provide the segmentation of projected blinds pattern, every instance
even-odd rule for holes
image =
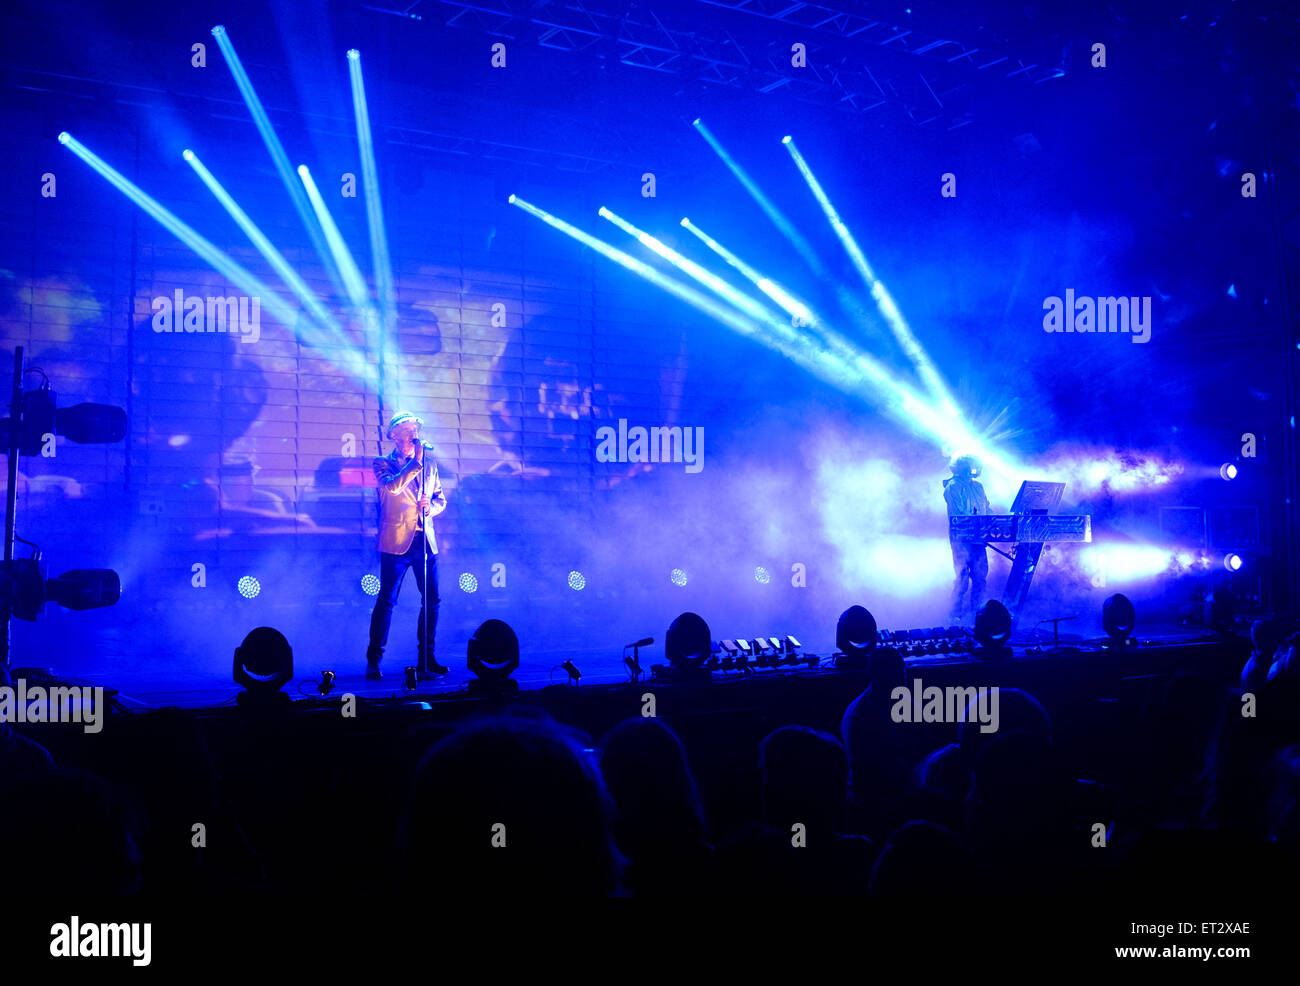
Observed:
[[[371,458],[389,449],[380,424],[400,405],[423,415],[452,505],[439,524],[445,552],[506,549],[549,510],[590,509],[592,496],[635,467],[595,462],[593,432],[603,422],[673,423],[685,372],[680,328],[670,327],[639,284],[493,201],[491,183],[454,175],[437,175],[437,204],[394,190],[388,207],[398,323],[382,374],[385,401],[363,376],[379,376],[378,335],[338,296],[272,175],[259,165],[255,183],[220,161],[227,186],[344,327],[350,346],[308,347],[262,308],[258,333],[158,331],[160,299],[230,297],[241,293],[94,173],[73,161],[56,201],[6,203],[5,220],[11,241],[34,244],[27,256],[12,256],[4,336],[49,374],[62,403],[94,399],[128,407],[130,447],[60,447],[55,458],[22,461],[24,519],[51,537],[81,544],[89,524],[124,542],[98,559],[127,569],[124,576],[168,581],[198,560],[233,575],[271,550],[310,551],[315,569],[350,584],[373,565],[376,517]],[[184,168],[158,165],[130,177],[299,308],[268,265]],[[330,204],[358,263],[370,274],[364,203],[346,199]],[[126,530],[145,537],[126,545]]]

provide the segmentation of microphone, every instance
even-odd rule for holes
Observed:
[[[638,648],[652,645],[654,641],[653,637],[647,637],[634,643],[627,645],[629,647]]]
[[[427,441],[422,439],[419,443],[426,450],[433,450],[434,446],[433,443]]]

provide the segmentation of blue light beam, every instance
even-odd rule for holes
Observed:
[[[786,237],[813,271],[820,278],[829,278],[828,274],[816,252],[806,239],[796,230],[793,224],[764,193],[747,173],[701,121],[698,117],[692,124],[768,217]]]
[[[379,189],[379,182],[359,51],[351,48],[347,55],[360,156],[368,226],[376,288],[381,316],[381,362],[387,349],[388,337],[395,327],[395,287]]]
[[[301,164],[297,170],[308,199],[325,236],[328,247],[342,275],[346,291],[352,304],[358,315],[368,319],[373,315],[373,308],[369,303],[368,290],[363,277],[327,207],[307,167]]]
[[[346,335],[342,327],[277,249],[253,222],[233,198],[212,174],[192,150],[185,149],[182,156],[268,262],[303,305],[332,336],[337,344],[347,345]]]
[[[334,266],[321,229],[317,224],[299,182],[295,178],[288,156],[224,27],[218,24],[211,31],[239,89],[278,173],[325,269],[337,289],[341,292],[343,287],[339,279],[339,272]]]
[[[88,148],[65,131],[58,136],[59,142],[68,148],[164,227],[189,247],[216,270],[251,297],[257,297],[264,308],[283,325],[295,331],[300,314],[273,290],[114,169]]]
[[[704,285],[739,310],[758,321],[772,318],[772,313],[753,298],[737,290],[731,285],[653,236],[641,230],[602,205],[598,214],[636,239],[650,250],[680,269]]]
[[[957,417],[960,413],[948,389],[928,355],[917,339],[882,282],[876,277],[860,248],[791,138],[787,136],[782,141],[837,235],[876,303],[881,314],[893,332],[904,353],[944,412]]]
[[[508,201],[736,331],[780,353],[815,376],[848,393],[871,394],[896,420],[941,445],[953,445],[980,451],[987,469],[1016,475],[1019,471],[994,451],[985,449],[983,443],[959,420],[940,412],[905,385],[894,380],[891,372],[864,354],[856,353],[850,363],[838,355],[814,348],[782,321],[769,313],[759,320],[719,303],[687,284],[658,270],[542,209],[511,194]]]
[[[793,318],[809,324],[820,321],[807,305],[795,298],[773,281],[762,274],[693,223],[685,216],[681,221],[681,225],[697,237],[723,260],[749,280],[788,314]]]

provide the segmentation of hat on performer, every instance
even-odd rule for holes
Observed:
[[[389,421],[387,432],[387,438],[392,439],[394,430],[402,423],[412,420],[423,426],[425,422],[413,412],[403,410],[395,413]]]

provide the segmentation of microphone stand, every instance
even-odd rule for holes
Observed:
[[[418,669],[423,672],[429,672],[428,666],[431,656],[428,652],[428,630],[430,613],[429,602],[428,561],[429,547],[428,516],[418,501],[425,498],[427,490],[428,463],[425,457],[430,450],[426,447],[422,449],[419,494],[417,498],[417,507],[420,513],[420,528],[422,539],[422,553],[423,583],[421,607],[424,615],[424,625],[419,649],[425,654],[421,662],[424,666]],[[423,444],[423,437],[418,440]]]

